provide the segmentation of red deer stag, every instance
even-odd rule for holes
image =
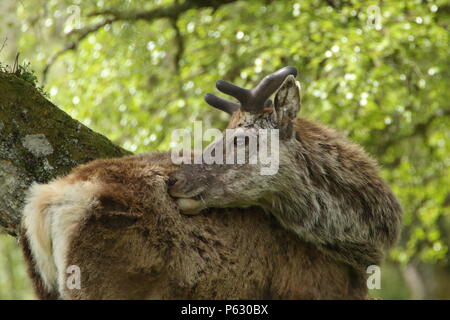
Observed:
[[[42,299],[359,299],[365,297],[367,290],[365,283],[357,282],[352,270],[344,264],[337,262],[310,244],[297,240],[294,235],[286,234],[271,217],[256,208],[247,209],[213,210],[208,214],[192,217],[180,214],[174,201],[167,193],[168,175],[175,169],[167,152],[106,160],[97,160],[74,169],[69,175],[45,185],[35,185],[30,189],[24,215],[21,242],[32,281],[38,297]],[[69,286],[71,266],[78,267],[81,275],[79,288]]]
[[[333,130],[296,116],[300,108],[300,84],[294,79],[298,71],[292,67],[285,67],[263,79],[253,90],[247,90],[224,81],[218,81],[217,87],[220,91],[237,99],[239,104],[208,94],[205,98],[209,104],[232,115],[229,128],[238,129],[227,132],[228,136],[220,137],[205,149],[204,155],[221,154],[222,159],[232,151],[236,154],[243,151],[250,158],[250,141],[256,141],[258,151],[263,147],[258,140],[251,140],[263,129],[277,129],[279,134],[279,146],[273,150],[279,158],[279,171],[275,174],[263,176],[261,169],[266,165],[261,161],[242,164],[202,164],[184,165],[171,176],[169,193],[178,199],[179,208],[186,213],[195,214],[206,208],[243,207],[256,206],[273,215],[284,228],[351,267],[363,282],[367,266],[380,263],[384,251],[393,245],[398,237],[402,211],[398,201],[386,183],[380,178],[376,163],[361,148]]]
[[[366,284],[357,280],[352,269],[321,252],[315,246],[299,240],[292,234],[287,234],[273,219],[257,208],[220,210],[216,209],[206,214],[193,217],[181,214],[167,190],[168,176],[176,169],[167,152],[105,160],[97,160],[74,169],[68,176],[57,179],[48,184],[32,186],[27,197],[20,240],[36,293],[41,299],[347,299],[364,298],[367,291]],[[79,269],[79,286],[70,285],[74,265]]]

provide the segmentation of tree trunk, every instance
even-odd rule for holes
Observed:
[[[106,158],[122,156],[130,153],[115,145],[105,137],[91,130],[65,113],[43,97],[41,93],[29,83],[13,74],[0,72],[0,232],[6,232],[14,236],[18,234],[25,192],[32,182],[45,183],[57,176],[68,173],[73,167],[97,158]]]

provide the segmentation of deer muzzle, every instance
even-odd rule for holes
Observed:
[[[201,193],[204,191],[205,185],[197,186],[193,183],[189,183],[189,179],[184,174],[176,172],[170,176],[168,183],[169,190],[168,188],[169,193],[172,197],[176,198],[176,202],[181,212],[185,214],[195,214],[199,213],[202,209],[207,208],[203,200],[202,202]]]

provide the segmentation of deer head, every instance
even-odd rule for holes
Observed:
[[[206,103],[232,115],[225,135],[212,142],[203,152],[203,159],[211,155],[216,156],[218,152],[222,154],[225,164],[208,163],[185,165],[171,176],[169,192],[174,197],[178,198],[177,202],[181,210],[186,213],[196,213],[207,207],[243,207],[255,205],[260,205],[263,200],[271,201],[267,198],[275,192],[275,185],[281,182],[290,175],[285,168],[292,163],[293,149],[296,143],[293,121],[300,108],[300,85],[295,79],[298,71],[293,67],[285,67],[265,77],[255,88],[248,90],[222,80],[218,81],[216,85],[218,90],[237,99],[239,103],[229,101],[211,94],[205,96]],[[267,157],[276,162],[275,170],[267,170],[268,166]],[[244,155],[244,161],[236,160],[237,155]]]

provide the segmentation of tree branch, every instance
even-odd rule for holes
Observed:
[[[31,84],[13,74],[4,73],[0,72],[0,135],[0,232],[6,232],[12,235],[16,235],[19,227],[25,192],[32,182],[44,183],[60,175],[68,173],[71,168],[82,163],[99,158],[115,157],[129,154],[129,152],[115,145],[103,136],[91,130],[65,113],[43,97]]]
[[[177,24],[178,22],[178,17],[177,17],[170,20],[172,26],[174,30],[175,34],[174,40],[176,45],[176,52],[174,57],[174,61],[175,67],[177,74],[180,70],[181,66],[181,61],[184,51],[184,40],[180,30]]]
[[[51,66],[55,63],[57,59],[65,53],[73,50],[77,49],[82,40],[86,38],[90,34],[96,32],[105,26],[110,24],[115,21],[114,18],[108,18],[103,21],[99,23],[89,27],[83,29],[78,31],[78,35],[77,39],[65,45],[62,49],[58,51],[49,58],[43,70],[43,79],[42,83],[45,84],[47,80],[47,76]]]
[[[59,57],[69,51],[75,50],[84,39],[89,35],[96,32],[105,26],[120,21],[135,21],[139,20],[152,21],[157,19],[166,18],[173,20],[175,19],[183,13],[191,9],[198,9],[210,7],[215,9],[223,5],[237,1],[238,0],[198,0],[194,1],[186,1],[181,4],[177,2],[171,6],[161,7],[149,10],[141,11],[121,11],[113,9],[109,9],[93,12],[88,15],[89,17],[108,16],[106,19],[101,22],[92,26],[84,28],[75,32],[78,36],[75,40],[69,43],[60,50],[55,53],[47,62],[43,70],[43,84],[45,84],[49,70]]]

